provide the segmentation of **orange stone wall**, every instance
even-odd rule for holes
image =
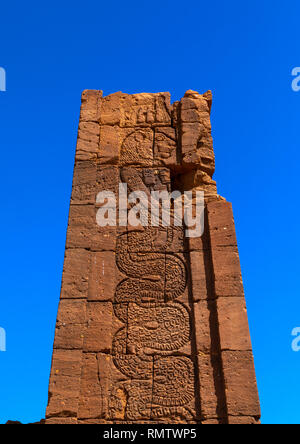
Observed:
[[[127,95],[120,92],[102,98],[102,91],[84,91],[82,98],[61,292],[56,325],[46,418],[46,423],[225,423],[234,424],[259,422],[260,412],[242,281],[231,205],[217,194],[216,185],[212,178],[215,166],[210,123],[211,93],[200,94],[189,90],[180,101],[171,105],[169,93]],[[127,183],[129,192],[142,189],[147,195],[154,190],[205,191],[205,231],[200,238],[186,238],[182,227],[99,227],[96,222],[97,209],[96,196],[100,191],[109,190],[118,193],[119,182]]]

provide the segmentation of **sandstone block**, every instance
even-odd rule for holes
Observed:
[[[59,305],[56,326],[55,333],[54,348],[65,349],[82,349],[85,329],[86,317],[86,301],[80,300],[61,299]]]
[[[115,252],[106,251],[104,252],[100,252],[92,253],[91,262],[91,268],[89,282],[89,286],[88,299],[92,301],[113,301],[116,288],[117,280],[117,272],[115,262]]]
[[[79,404],[78,417],[81,419],[99,418],[102,414],[102,397],[100,384],[99,380],[98,369],[97,355],[89,353],[84,353],[83,358],[81,379],[80,400]]]
[[[47,419],[46,420],[46,424],[75,424],[79,423],[76,417],[51,417]]]
[[[82,94],[82,99],[80,116],[80,120],[83,121],[97,122],[98,118],[99,108],[99,103],[102,96],[102,91],[90,90],[85,90]]]
[[[78,161],[75,165],[74,169],[73,184],[71,200],[71,204],[94,204],[96,197],[96,164],[93,162],[88,160],[86,161]]]
[[[212,278],[211,271],[208,267],[208,265],[205,260],[204,253],[201,251],[191,251],[190,254],[191,280],[192,278],[192,289],[193,301],[196,302],[200,300],[205,300],[211,297],[211,290]]]
[[[51,417],[64,416],[77,417],[80,384],[82,351],[78,350],[64,350],[54,349],[53,353],[51,373],[49,387],[49,399],[46,414],[47,418]]]
[[[94,205],[70,205],[69,220],[67,236],[66,243],[66,248],[83,248],[90,249],[91,245],[91,233],[95,233],[96,219]]]
[[[117,164],[119,160],[121,139],[120,138],[120,130],[118,126],[105,125],[101,125],[100,133],[99,150],[99,158],[101,164]]]
[[[225,388],[228,414],[234,416],[249,416],[260,417],[260,410],[255,375],[252,352],[250,351],[223,351],[222,354],[223,370],[225,382]]]
[[[207,206],[208,220],[209,222],[211,243],[213,248],[226,247],[237,247],[236,236],[235,232],[234,221],[232,211],[232,207],[230,203],[225,201],[217,201],[213,202],[209,202]]]
[[[260,424],[260,422],[257,418],[249,416],[229,416],[228,419],[228,424],[240,424],[245,425],[252,424]]]
[[[244,298],[238,297],[221,297],[217,299],[217,306],[220,337],[221,350],[251,350],[251,343],[249,331],[246,306]]]
[[[225,405],[225,401],[223,393],[222,376],[222,371],[217,357],[213,355],[200,352],[197,357],[199,373],[199,385],[201,404],[201,415],[203,419],[215,418],[214,419],[226,417]]]
[[[84,339],[84,351],[97,352],[101,352],[110,353],[112,345],[113,327],[113,307],[111,302],[88,302],[87,309],[87,327]]]
[[[170,104],[170,93],[125,94],[121,92],[102,97],[102,91],[87,91],[83,92],[77,144],[60,303],[57,318],[46,423],[114,424],[184,424],[257,423],[259,416],[259,407],[238,252],[231,206],[218,195],[213,175],[215,166],[210,120],[211,92],[202,94],[189,90],[180,101]],[[152,192],[192,191],[191,205],[195,217],[196,191],[204,191],[204,233],[195,238],[188,238],[186,226],[174,226],[176,201],[170,205],[170,224],[166,224],[167,214],[155,216],[150,212],[137,227],[131,218],[127,225],[118,225],[118,196],[120,182],[127,184],[128,197],[133,191],[143,191],[149,200]],[[108,206],[99,193],[105,191],[112,192]],[[124,211],[132,210],[137,202],[128,200]],[[115,225],[106,225],[103,221],[109,213]],[[142,212],[141,208],[137,213],[137,221]],[[106,213],[102,214],[104,204]]]
[[[73,298],[87,298],[88,286],[89,271],[90,257],[90,252],[84,249],[76,248],[72,249],[67,249],[65,253],[65,257],[63,273],[61,293],[61,299]]]
[[[215,294],[217,296],[243,296],[243,284],[242,280],[240,267],[239,256],[237,248],[228,248],[224,247],[222,248],[212,249],[212,253],[213,269],[214,276]]]

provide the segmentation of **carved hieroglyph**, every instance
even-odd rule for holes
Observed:
[[[118,398],[117,393],[126,393],[127,404],[126,409],[126,418],[132,420],[156,419],[162,410],[171,417],[177,416],[187,420],[195,418],[194,363],[191,354],[180,353],[181,349],[191,342],[191,321],[189,307],[180,301],[180,297],[185,291],[187,284],[187,266],[184,260],[172,252],[172,242],[180,230],[170,227],[144,228],[139,231],[126,231],[118,236],[116,247],[116,262],[118,269],[126,276],[117,284],[114,303],[114,314],[125,325],[114,335],[112,351],[114,366],[129,379],[114,388],[109,415],[111,419],[118,419],[123,409],[122,396]],[[168,189],[168,183],[162,183],[159,170],[142,169],[142,171],[128,170],[120,176],[126,176],[130,191],[147,187],[149,191],[153,189]],[[181,230],[181,240],[183,249],[183,239]],[[120,406],[119,411],[116,405]]]
[[[180,101],[170,104],[170,95],[166,93],[129,95],[119,92],[103,98],[101,91],[84,91],[82,100],[61,294],[56,326],[50,381],[46,423],[241,423],[257,423],[260,415],[250,339],[231,206],[217,194],[216,185],[212,178],[215,166],[210,123],[211,93],[200,94],[189,90]],[[127,184],[127,192],[143,191],[149,198],[151,191],[204,191],[206,208],[204,235],[199,238],[185,238],[184,228],[160,223],[151,227],[151,213],[146,226],[97,226],[96,216],[99,205],[96,201],[97,193],[107,190],[118,194],[120,182]]]

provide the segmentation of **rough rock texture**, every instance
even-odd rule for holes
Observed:
[[[219,196],[212,178],[215,165],[210,123],[211,93],[201,94],[188,90],[181,100],[171,105],[169,93],[127,95],[120,92],[104,97],[100,91],[84,91],[82,99],[61,293],[55,335],[46,423],[187,423],[220,424],[258,423],[260,412],[231,204]],[[99,227],[96,223],[96,194],[104,189],[117,192],[120,181],[128,183],[128,191],[141,190],[149,194],[152,190],[203,190],[205,194],[205,232],[201,238],[185,238],[182,227]]]

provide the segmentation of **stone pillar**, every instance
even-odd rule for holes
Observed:
[[[260,418],[259,404],[231,205],[218,195],[213,179],[214,159],[210,122],[211,94],[188,91],[180,101],[171,105],[169,93],[127,95],[120,92],[102,98],[101,91],[84,91],[82,98],[61,292],[56,327],[46,417],[46,423],[256,423]],[[205,196],[205,222],[203,236],[187,239],[184,227],[170,226],[119,226],[110,226],[100,227],[95,220],[101,205],[96,198],[100,191],[110,191],[118,195],[120,182],[126,183],[128,196],[134,191],[143,191],[148,197],[152,191],[203,191]]]

